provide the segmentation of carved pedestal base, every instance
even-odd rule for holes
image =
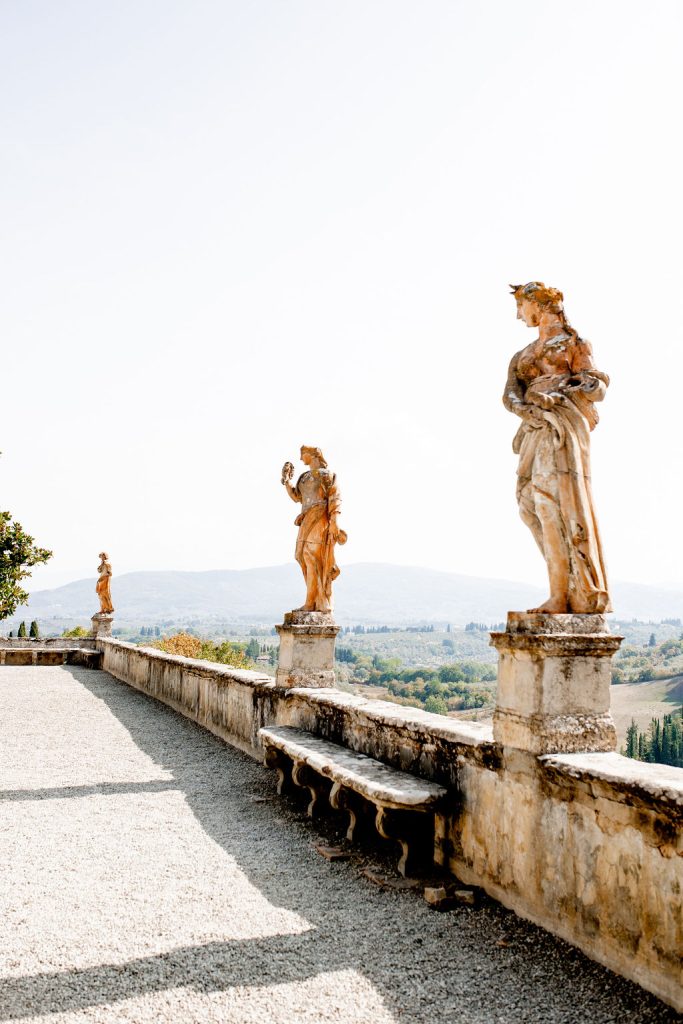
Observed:
[[[609,690],[611,675],[611,659],[620,646],[622,638],[609,633],[604,617],[600,615],[556,615],[510,612],[505,633],[492,633],[491,643],[499,651],[498,695],[493,727],[495,742],[540,754],[616,750],[616,732],[609,710]]]
[[[108,637],[112,635],[112,626],[114,618],[113,614],[107,613],[97,613],[91,617],[92,627],[92,634],[96,637],[100,636],[104,637]]]
[[[276,676],[277,686],[331,687],[335,684],[334,661],[335,640],[340,628],[334,622],[331,614],[316,612],[297,612],[286,613],[283,625],[276,626],[280,639],[278,666]]]

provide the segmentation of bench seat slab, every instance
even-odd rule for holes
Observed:
[[[432,810],[448,795],[445,787],[431,781],[419,778],[385,764],[372,758],[293,727],[273,727],[260,728],[259,734],[266,750],[275,748],[296,762],[303,762],[315,771],[341,785],[358,793],[378,806],[412,809],[423,812]]]
[[[366,817],[364,810],[370,803],[374,808],[374,825],[380,836],[398,843],[402,851],[397,868],[403,876],[419,873],[434,866],[434,811],[447,795],[447,789],[437,784],[402,772],[372,758],[293,727],[264,727],[258,731],[264,747],[266,764],[278,770],[278,794],[290,783],[310,791],[308,814],[312,818],[319,809],[321,797],[326,796],[332,808],[348,813],[347,840],[353,841],[360,821]]]

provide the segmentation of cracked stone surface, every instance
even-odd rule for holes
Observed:
[[[360,874],[369,861],[385,872],[395,860],[394,850],[354,848],[349,860],[330,863],[315,851],[314,842],[339,843],[339,825],[331,818],[311,826],[297,803],[276,798],[274,774],[165,707],[100,671],[63,666],[0,668],[0,861],[0,1021],[143,1023],[278,1022],[468,1022],[606,1023],[610,1021],[657,1024],[681,1019],[659,1001],[485,898],[442,914],[428,908],[419,890],[379,889]]]

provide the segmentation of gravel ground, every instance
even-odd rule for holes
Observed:
[[[379,888],[360,874],[370,861],[385,872],[391,861],[379,850],[355,850],[350,861],[329,863],[314,849],[314,842],[338,840],[333,819],[310,825],[298,803],[276,797],[273,774],[165,707],[100,672],[76,668],[5,668],[0,669],[2,740],[0,747],[0,1020],[124,1022],[246,1022],[294,1024],[301,1022],[483,1022],[592,1022],[670,1022],[682,1019],[654,998],[488,900],[441,914],[428,908],[418,891]]]

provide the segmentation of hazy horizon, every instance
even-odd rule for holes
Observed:
[[[465,578],[487,580],[543,587],[545,582],[544,578],[534,581],[518,579],[502,576],[484,576],[412,563],[392,562],[372,560],[344,563],[344,568],[367,566],[381,566],[410,569],[461,576]],[[245,572],[283,568],[295,565],[290,560],[281,562],[243,567],[216,567],[209,569],[184,569],[171,567],[163,568],[132,568],[116,574],[111,581],[114,588],[117,577],[139,573],[178,573]],[[71,583],[92,579],[94,588],[98,575],[89,570],[84,570],[82,575],[73,575],[68,571],[56,570],[56,576],[64,576],[63,582],[37,587],[32,579],[26,581],[26,589],[32,594],[42,590],[51,590]],[[683,590],[683,586],[654,584],[625,579],[614,579],[621,585],[655,587],[664,591],[670,590],[679,593]],[[41,572],[50,567],[41,567]]]

